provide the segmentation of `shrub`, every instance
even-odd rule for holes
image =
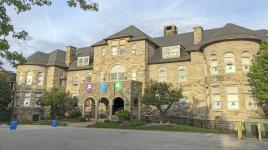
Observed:
[[[80,122],[86,122],[87,121],[85,117],[80,116],[78,119]]]
[[[126,110],[120,110],[116,112],[116,116],[118,117],[120,122],[128,121],[130,118],[129,112]]]
[[[141,120],[135,119],[131,120],[130,120],[128,124],[128,127],[134,127],[141,126],[145,125],[145,122]]]
[[[82,115],[81,111],[74,111],[70,113],[70,117],[73,118],[78,118],[82,116]]]

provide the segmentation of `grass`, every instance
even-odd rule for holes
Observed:
[[[35,121],[23,120],[25,121],[21,121],[17,122],[20,124],[27,125],[51,125],[51,120],[46,119],[44,120]],[[61,126],[65,126],[69,123],[73,123],[80,122],[78,119],[74,118],[68,118],[64,119],[58,119],[58,125]]]
[[[130,129],[147,130],[165,131],[191,132],[209,133],[231,133],[231,131],[229,130],[210,129],[204,128],[200,128],[189,126],[179,124],[161,125],[140,125],[126,124],[121,124],[117,122],[105,122],[107,123],[102,123],[90,126],[87,127],[94,128],[106,128],[123,129]]]

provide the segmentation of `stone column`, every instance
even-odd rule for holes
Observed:
[[[110,105],[110,108],[109,119],[111,122],[112,118],[112,111],[113,105],[111,101],[109,105]]]
[[[98,103],[96,103],[95,106],[95,118],[97,121],[98,117]]]

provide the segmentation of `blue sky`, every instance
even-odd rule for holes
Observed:
[[[69,8],[66,4],[66,0],[52,0],[53,4],[49,7],[34,7],[31,11],[17,15],[13,9],[9,7],[8,11],[16,30],[26,30],[30,34],[26,41],[22,41],[11,39],[9,41],[13,49],[22,52],[26,58],[35,51],[49,52],[55,49],[60,49],[64,50],[66,45],[70,45],[78,47],[83,47],[88,46],[132,24],[138,27],[149,35],[154,37],[163,35],[163,27],[167,25],[173,24],[177,25],[179,33],[192,31],[193,26],[201,25],[205,29],[220,27],[229,22],[253,29],[268,29],[268,0],[91,0],[99,3],[99,12],[85,12],[77,8]],[[5,63],[5,68],[13,70],[9,65]]]

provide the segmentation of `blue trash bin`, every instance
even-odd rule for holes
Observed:
[[[16,130],[17,128],[17,121],[11,121],[10,126],[10,130]]]
[[[51,126],[53,127],[57,127],[58,125],[58,120],[54,119],[51,121]]]

